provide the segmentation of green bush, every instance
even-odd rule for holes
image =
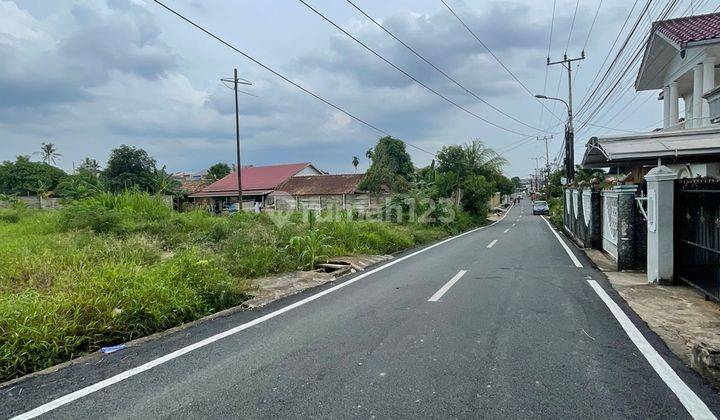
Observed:
[[[7,208],[0,208],[0,222],[13,223],[17,223],[20,219],[20,213],[17,209]]]

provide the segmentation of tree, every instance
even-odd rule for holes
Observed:
[[[210,166],[205,177],[207,181],[213,182],[221,179],[231,173],[231,167],[226,163],[220,162]]]
[[[100,166],[97,160],[87,157],[79,164],[78,168],[78,173],[86,173],[91,175],[95,177],[98,177],[100,173]]]
[[[522,183],[520,178],[517,176],[515,176],[511,178],[511,182],[512,182],[515,189],[518,189],[522,187]]]
[[[404,141],[388,136],[379,139],[374,149],[365,154],[370,156],[371,164],[366,176],[360,186],[360,188],[376,192],[385,186],[393,191],[406,191],[409,187],[409,183],[412,179],[414,174],[414,168],[410,156],[407,152]]]
[[[143,191],[154,192],[157,186],[157,180],[156,175],[157,169],[155,160],[149,156],[145,150],[126,145],[122,145],[112,151],[107,166],[102,174],[106,182],[108,189],[115,192],[130,188],[137,188]]]
[[[48,164],[52,163],[53,165],[56,163],[56,159],[62,156],[61,154],[57,153],[57,149],[53,143],[46,143],[42,142],[40,154],[44,163]]]
[[[456,177],[446,177],[446,182],[454,178],[455,184],[452,188],[454,191],[456,204],[462,203],[463,186],[466,180],[474,176],[484,176],[484,181],[494,183],[499,179],[503,182],[500,176],[509,182],[506,178],[502,176],[500,171],[506,160],[498,155],[491,149],[486,147],[482,141],[476,139],[462,146],[456,145],[445,146],[437,153],[438,167],[438,172],[445,174],[454,174]],[[445,189],[449,186],[445,184]]]
[[[357,167],[359,164],[359,160],[357,156],[353,156],[352,163],[355,169],[355,172],[357,172]]]
[[[63,170],[43,162],[31,162],[29,156],[18,156],[14,162],[10,161],[6,161],[0,164],[0,193],[7,194],[19,194],[28,195],[35,192],[39,185],[43,185],[43,190],[48,191],[54,190],[57,186],[67,175]]]

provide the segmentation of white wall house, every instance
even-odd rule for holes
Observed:
[[[658,91],[658,99],[663,102],[662,128],[649,133],[614,136],[594,137],[589,140],[583,161],[584,167],[619,167],[634,173],[636,181],[640,181],[646,172],[661,162],[676,171],[680,177],[720,176],[720,124],[712,123],[711,107],[704,95],[714,91],[720,83],[720,13],[714,13],[654,22],[647,40],[643,58],[635,84],[636,91]]]

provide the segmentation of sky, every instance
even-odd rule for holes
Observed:
[[[237,68],[240,76],[252,82],[239,97],[243,166],[309,161],[329,173],[353,173],[352,156],[360,157],[359,171],[369,167],[364,153],[383,135],[308,95],[175,16],[151,0],[0,0],[0,161],[38,152],[42,142],[53,142],[62,155],[57,165],[69,171],[86,156],[105,163],[111,150],[122,144],[144,148],[168,171],[199,171],[215,163],[235,161],[234,93],[220,81]],[[480,139],[507,159],[506,175],[523,177],[534,171],[537,157],[544,156],[544,146],[534,136],[555,135],[549,143],[550,160],[557,156],[561,143],[564,105],[551,101],[543,108],[448,11],[440,0],[354,0],[355,4],[472,93],[467,92],[407,50],[344,0],[306,0],[309,4],[397,66],[466,111],[432,93],[362,47],[297,0],[166,0],[166,4],[291,80],[372,125],[406,142],[416,167],[429,164],[440,147]],[[573,67],[575,110],[579,108],[632,6],[628,0],[597,0],[557,0],[553,20],[553,0],[485,1],[445,0],[498,59],[532,92],[567,98],[567,77],[558,66],[546,67],[551,28],[550,58],[559,60],[565,51],[574,58],[585,46],[586,58]],[[654,92],[635,92],[630,79],[614,102],[590,122],[607,128],[585,126],[576,133],[576,160],[581,158],[585,142],[593,135],[649,130],[658,126],[663,112]],[[703,0],[693,0],[695,13],[710,11],[713,6],[697,7]],[[690,0],[681,0],[676,16],[687,10]],[[508,118],[478,100],[475,95],[514,118]],[[469,113],[498,124],[511,132],[492,126]],[[646,38],[649,19],[640,24]],[[589,33],[597,9],[597,19]]]

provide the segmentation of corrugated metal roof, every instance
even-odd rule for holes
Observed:
[[[660,157],[674,157],[679,158],[702,157],[717,155],[720,159],[720,127],[714,127],[690,130],[664,131],[630,135],[599,137],[593,137],[588,141],[583,159],[582,166],[587,168],[612,166],[630,163],[638,163],[652,161]]]
[[[251,167],[243,167],[241,171],[243,191],[264,190],[273,190],[280,184],[299,172],[311,165],[309,162],[299,163]],[[222,196],[228,194],[219,194],[230,192],[237,191],[238,185],[237,174],[234,172],[202,189],[200,193],[191,195],[191,197],[200,196]]]
[[[669,20],[658,21],[653,24],[654,29],[659,31],[674,42],[682,46],[692,42],[720,38],[720,13],[709,14],[683,17]]]
[[[337,175],[299,176],[293,176],[277,188],[277,192],[284,192],[293,195],[332,195],[351,194],[357,190],[358,186],[365,176],[364,174],[340,174]]]

